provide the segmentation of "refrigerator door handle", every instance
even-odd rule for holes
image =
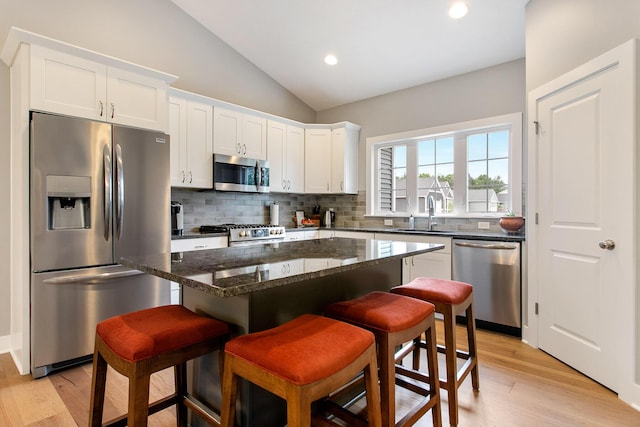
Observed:
[[[117,144],[115,152],[116,158],[116,231],[116,236],[119,240],[122,234],[124,215],[125,192],[124,183],[124,173],[122,151],[120,144]]]
[[[123,271],[90,275],[73,275],[50,278],[51,279],[46,279],[41,283],[54,285],[67,284],[75,284],[80,283],[93,284],[106,282],[117,279],[140,275],[144,274],[146,273],[136,270],[126,270],[128,271]]]
[[[103,149],[103,170],[104,192],[104,239],[109,242],[111,220],[112,204],[112,171],[110,150],[108,145],[105,145]]]

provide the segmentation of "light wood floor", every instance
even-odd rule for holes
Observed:
[[[618,399],[615,394],[541,351],[533,349],[515,338],[479,330],[478,341],[480,368],[480,392],[474,395],[469,378],[460,389],[460,426],[617,426],[640,426],[640,413]],[[91,368],[89,363],[36,380],[18,374],[9,354],[1,354],[0,359],[0,426],[87,426]],[[107,396],[105,407],[105,418],[115,417],[126,410],[127,380],[111,370],[108,375]],[[172,371],[157,373],[152,379],[151,399],[159,398],[165,391],[173,389]],[[175,426],[173,408],[151,416],[149,426]],[[446,395],[443,390],[443,423],[448,426]],[[410,404],[411,396],[402,396],[399,403],[399,413],[403,405]],[[417,425],[431,426],[431,417],[428,413]]]

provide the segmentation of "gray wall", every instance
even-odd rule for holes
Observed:
[[[219,99],[303,122],[314,123],[316,113],[309,107],[179,9],[170,0],[110,0],[106,1],[62,0],[32,0],[26,1],[0,0],[0,47],[4,43],[10,27],[14,26],[101,53],[179,76],[173,86]],[[9,200],[9,69],[0,61],[0,200]],[[8,209],[0,209],[0,283],[0,337],[10,334],[10,295],[8,254],[10,250],[7,237],[9,226]]]
[[[640,1],[636,0],[531,0],[526,6],[526,87],[528,92],[634,37],[640,37]]]
[[[317,123],[331,123],[346,120],[362,125],[359,149],[359,190],[365,190],[365,140],[369,137],[419,129],[516,112],[525,112],[525,60],[520,59],[492,67],[381,96],[318,112]]]

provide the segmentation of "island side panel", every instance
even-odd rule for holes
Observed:
[[[284,323],[302,314],[309,313],[322,314],[325,307],[334,302],[352,299],[376,290],[387,291],[392,287],[401,284],[402,276],[402,260],[390,260],[378,264],[255,292],[241,296],[222,298],[185,286],[183,290],[183,304],[188,308],[199,313],[204,313],[232,324],[232,333],[236,335],[268,329]],[[286,405],[283,400],[260,388],[246,382],[241,382],[239,390],[240,401],[237,414],[241,419],[240,425],[267,427],[286,424]],[[193,363],[193,395],[215,409],[220,407],[220,379],[216,354],[202,357]],[[195,426],[206,425],[194,416],[192,422]]]

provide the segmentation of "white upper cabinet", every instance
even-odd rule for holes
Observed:
[[[243,156],[254,159],[265,160],[267,159],[267,120],[264,118],[255,116],[248,114],[242,114],[242,132],[241,137],[243,153]]]
[[[267,156],[267,119],[246,113],[220,107],[214,107],[214,152],[218,154],[223,154],[233,156],[239,156],[262,160],[266,160]]]
[[[34,44],[30,46],[31,51],[30,64],[30,108],[38,110],[103,121],[148,129],[167,131],[167,82],[161,78],[152,77],[148,69],[140,67],[141,73],[135,72],[135,68],[128,64],[128,69],[106,64],[97,60],[89,59]]]
[[[171,96],[169,100],[169,131],[171,139],[170,169],[171,173],[171,186],[177,187],[209,189],[213,187],[213,108],[211,104],[193,99],[177,96]]]
[[[357,194],[357,182],[359,126],[346,122],[338,125],[334,125],[332,129],[314,128],[306,129],[305,136],[305,192],[313,193]]]
[[[304,129],[301,127],[290,125],[274,120],[267,120],[267,160],[269,161],[270,173],[270,192],[293,193],[304,193]]]
[[[331,129],[319,129],[313,128],[305,130],[305,193],[331,193],[331,144]]]
[[[331,189],[332,193],[336,193],[357,194],[358,158],[358,150],[359,130],[347,125],[332,130],[331,143],[332,168],[331,171]]]

